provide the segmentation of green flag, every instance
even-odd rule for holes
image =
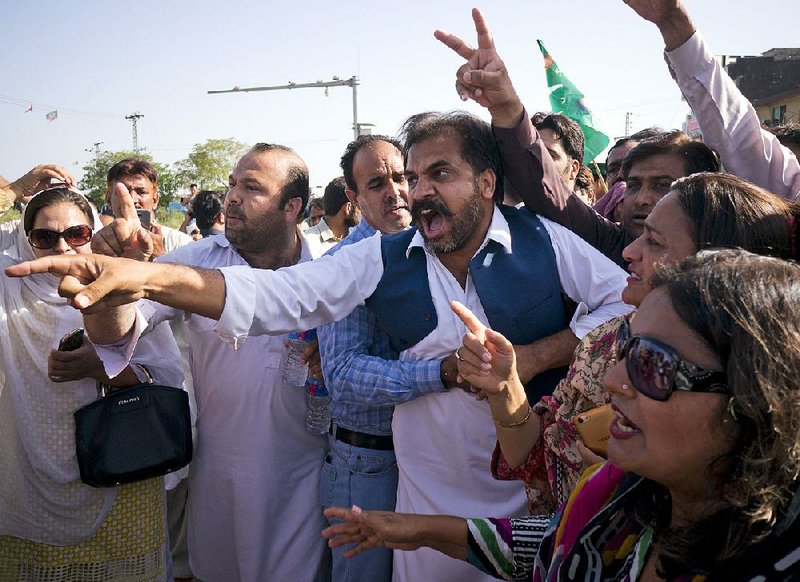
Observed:
[[[584,164],[588,164],[601,152],[606,148],[610,140],[606,135],[593,128],[592,115],[584,100],[584,95],[575,86],[560,70],[558,66],[548,52],[541,40],[536,40],[543,55],[548,87],[552,88],[549,96],[552,110],[573,120],[581,126],[585,139]]]

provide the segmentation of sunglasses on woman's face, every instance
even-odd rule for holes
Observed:
[[[61,232],[40,228],[31,230],[28,237],[31,245],[37,249],[46,250],[52,249],[58,242],[58,238],[63,238],[67,244],[73,247],[78,247],[87,244],[92,239],[92,229],[87,225],[77,225],[68,228]]]
[[[673,348],[651,337],[639,335],[631,336],[629,322],[625,320],[617,333],[615,352],[618,361],[625,360],[628,376],[638,392],[650,398],[660,401],[666,401],[675,390],[694,392],[717,393],[729,394],[726,373],[707,369],[682,359]]]

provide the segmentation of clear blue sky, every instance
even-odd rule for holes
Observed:
[[[318,89],[207,96],[206,90],[306,82],[359,75],[359,121],[375,124],[377,132],[393,134],[408,115],[425,110],[446,110],[464,107],[453,91],[454,74],[461,60],[433,38],[433,29],[442,28],[475,42],[470,10],[474,3],[460,0],[385,2],[308,0],[291,2],[270,0],[101,2],[96,0],[1,0],[3,24],[0,63],[0,173],[12,180],[40,162],[60,162],[79,177],[95,141],[108,151],[131,148],[131,125],[123,116],[138,111],[145,115],[139,125],[139,142],[158,160],[169,164],[186,156],[193,144],[212,138],[232,137],[247,143],[269,141],[293,146],[309,164],[312,186],[322,185],[338,174],[338,158],[352,135],[352,94],[350,88]],[[663,62],[661,38],[654,26],[641,20],[619,0],[529,1],[494,0],[481,5],[518,90],[530,111],[549,108],[541,58],[534,40],[541,38],[560,67],[586,95],[598,127],[613,137],[623,135],[626,111],[632,112],[633,131],[652,125],[678,127],[688,111]],[[798,46],[797,4],[788,0],[688,0],[688,7],[716,54],[758,54],[772,47]],[[46,122],[45,113],[58,109],[58,121]],[[479,107],[469,103],[465,108],[485,116]]]

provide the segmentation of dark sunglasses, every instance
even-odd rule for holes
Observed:
[[[73,247],[78,247],[86,244],[91,241],[92,235],[92,228],[87,225],[77,225],[68,228],[61,232],[40,228],[31,230],[28,236],[30,244],[35,248],[43,250],[52,249],[57,243],[59,238],[63,238],[67,244]]]
[[[615,354],[618,361],[625,360],[627,372],[634,386],[639,393],[658,401],[666,401],[675,390],[694,392],[717,393],[729,394],[726,373],[707,369],[683,360],[673,348],[651,337],[639,335],[631,336],[629,323],[627,318],[618,330],[615,347]]]

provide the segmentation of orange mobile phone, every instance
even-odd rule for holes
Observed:
[[[610,435],[609,428],[613,420],[616,416],[610,404],[607,404],[577,415],[572,419],[583,442],[590,450],[603,457],[607,457],[607,446]]]

